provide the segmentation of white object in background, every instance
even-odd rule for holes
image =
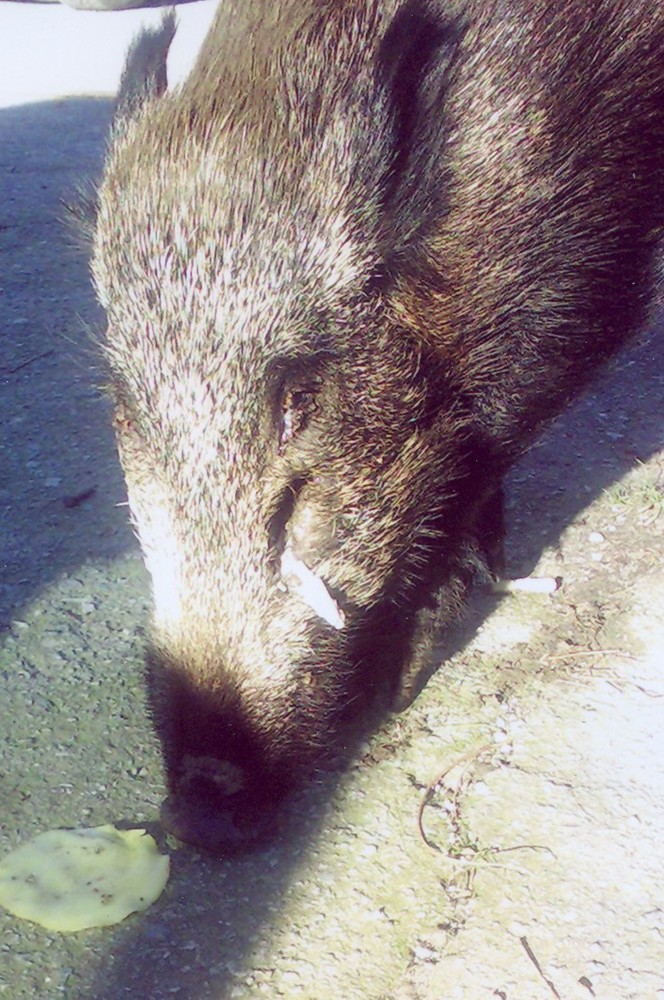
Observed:
[[[0,108],[71,96],[92,95],[115,95],[129,45],[142,26],[158,26],[164,12],[164,8],[112,11],[82,11],[56,4],[0,4]],[[169,86],[174,86],[185,78],[192,67],[216,10],[217,0],[201,1],[176,7],[178,27],[168,60]]]

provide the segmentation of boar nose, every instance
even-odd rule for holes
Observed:
[[[200,849],[221,854],[233,854],[252,850],[268,840],[276,832],[278,808],[287,790],[265,767],[258,768],[249,756],[243,764],[213,754],[193,752],[182,755],[174,766],[168,768],[169,794],[161,806],[161,821],[165,830],[184,842]]]
[[[216,686],[216,672],[210,669],[206,678],[195,672],[189,660],[181,661],[151,646],[146,659],[149,706],[161,742],[169,794],[162,806],[161,819],[165,830],[197,848],[228,853],[250,850],[275,832],[277,807],[288,791],[288,769],[280,766],[268,749],[265,735],[252,717],[245,698],[229,684]]]
[[[268,781],[266,789],[261,789],[255,779],[238,764],[209,755],[187,755],[183,757],[171,782],[171,793],[162,805],[161,814],[162,823],[166,830],[185,842],[205,850],[232,853],[250,850],[269,838],[275,830],[276,807],[280,798]]]
[[[164,829],[189,845],[208,852],[223,854],[236,854],[253,850],[268,841],[276,832],[276,809],[258,801],[255,795],[243,793],[227,796],[225,800],[206,795],[202,783],[195,797],[172,792],[162,804],[160,816]]]

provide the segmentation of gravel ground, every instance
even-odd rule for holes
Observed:
[[[249,858],[217,861],[163,839],[155,822],[163,789],[159,753],[145,714],[140,653],[149,616],[149,586],[129,526],[93,341],[101,322],[89,288],[84,257],[70,246],[58,209],[81,175],[94,174],[100,160],[110,101],[82,97],[13,106],[0,111],[0,678],[0,854],[46,828],[124,821],[147,824],[171,853],[172,877],[159,903],[113,928],[58,936],[0,911],[0,995],[11,1000],[115,1000],[129,998],[365,1000],[653,1000],[664,997],[664,570],[664,338],[655,332],[629,352],[581,404],[569,411],[515,471],[509,483],[511,573],[536,572],[563,576],[564,587],[553,596],[494,598],[479,594],[465,622],[444,639],[438,669],[410,709],[362,738],[350,767],[328,773],[292,801],[279,842]],[[35,6],[22,15],[100,17],[109,25],[126,14],[85,14]]]

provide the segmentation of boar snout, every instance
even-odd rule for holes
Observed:
[[[276,809],[281,800],[274,785],[256,787],[248,781],[245,770],[227,761],[211,757],[186,755],[179,770],[170,778],[173,789],[162,804],[160,812],[161,821],[166,831],[192,846],[208,851],[222,851],[226,854],[248,851],[261,844],[276,831]]]
[[[156,732],[162,745],[168,793],[161,816],[164,827],[180,839],[202,849],[235,853],[251,849],[275,834],[279,809],[288,793],[320,763],[322,748],[329,749],[347,706],[354,701],[353,675],[344,664],[347,659],[344,635],[320,619],[311,618],[306,634],[310,657],[302,656],[297,664],[279,660],[279,644],[257,651],[253,669],[243,669],[229,648],[210,638],[194,649],[168,634],[149,646],[146,656],[146,677],[149,707]],[[283,603],[293,602],[290,594],[283,593]]]
[[[240,703],[226,690],[223,694],[197,689],[181,667],[173,664],[167,656],[154,648],[147,653],[147,675],[150,706],[156,729],[168,751],[164,754],[169,795],[162,805],[161,818],[165,829],[187,843],[208,850],[240,851],[251,849],[273,833],[275,813],[289,787],[288,769],[278,772],[279,761],[269,759],[264,748],[264,738],[247,719]]]

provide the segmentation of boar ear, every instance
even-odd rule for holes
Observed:
[[[402,204],[413,184],[426,187],[429,173],[420,161],[427,148],[443,149],[441,140],[432,144],[428,131],[441,127],[447,81],[464,26],[461,18],[450,15],[450,4],[437,0],[407,0],[395,16],[381,43],[377,65],[378,77],[387,95],[393,122],[394,159],[386,202],[395,199]],[[427,192],[420,191],[419,198],[427,199]]]
[[[138,113],[146,101],[161,96],[167,88],[167,57],[176,29],[176,17],[173,9],[169,9],[164,15],[159,26],[153,29],[143,29],[134,39],[128,51],[120,83],[119,91],[113,116],[112,130],[114,137],[124,131],[127,125]]]
[[[171,9],[164,14],[159,27],[152,29],[143,29],[134,39],[127,53],[111,123],[111,140],[119,138],[147,100],[159,97],[167,89],[167,55],[176,30],[175,12]],[[89,252],[96,228],[98,203],[96,185],[90,182],[79,184],[72,198],[62,202],[65,223],[71,234],[74,245]]]

